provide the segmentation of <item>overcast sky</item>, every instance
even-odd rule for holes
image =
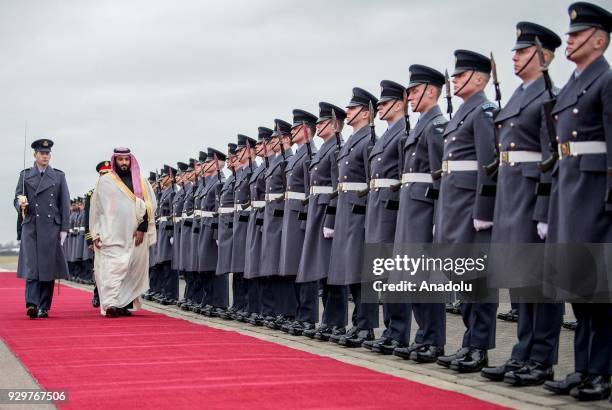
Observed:
[[[226,0],[222,1],[96,0],[2,0],[0,15],[0,133],[2,137],[0,187],[0,243],[15,239],[16,213],[12,204],[19,171],[22,167],[24,123],[28,122],[27,167],[33,162],[29,145],[34,138],[46,137],[55,140],[52,165],[66,172],[71,196],[83,195],[96,181],[95,164],[109,157],[114,146],[130,146],[145,172],[192,157],[210,145],[222,149],[240,133],[256,137],[257,125],[272,127],[274,118],[291,119],[291,109],[302,108],[317,114],[319,100],[343,106],[349,100],[352,87],[360,86],[378,95],[380,80],[388,79],[407,84],[409,64],[419,63],[450,71],[454,63],[453,50],[461,47],[487,54],[493,50],[497,60],[503,97],[507,99],[518,84],[512,72],[511,51],[515,38],[515,23],[524,20],[540,23],[562,35],[568,27],[567,8],[570,2],[554,0],[542,1],[348,1]],[[551,69],[553,80],[562,87],[573,69],[560,52]],[[594,1],[609,8],[610,2]],[[379,123],[379,136],[386,127]],[[493,98],[491,86],[486,91]]]

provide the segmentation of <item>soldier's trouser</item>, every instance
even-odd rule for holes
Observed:
[[[25,291],[26,307],[35,306],[41,309],[51,310],[50,309],[52,302],[54,286],[54,281],[45,281],[33,280],[27,279],[26,284]]]
[[[199,277],[200,276],[202,284],[202,299],[199,301],[195,300],[203,306],[209,305],[212,306],[212,300],[213,292],[212,294],[213,288],[214,272],[207,271],[209,272],[198,272]]]
[[[386,329],[383,333],[385,336],[404,343],[408,345],[410,337],[411,313],[411,306],[407,303],[384,303],[384,309],[388,320],[385,320]]]
[[[194,273],[192,272],[183,271],[182,273],[185,284],[183,299],[186,301],[192,300],[193,294],[193,287]]]
[[[203,298],[203,283],[202,276],[197,272],[191,272],[192,280],[192,299],[194,303],[199,304]]]
[[[278,313],[276,306],[276,301],[274,295],[274,283],[272,277],[259,277],[257,279],[259,283],[260,295],[261,307],[261,311],[263,316],[276,316]]]
[[[242,272],[237,272],[232,274],[232,307],[236,310],[244,310],[247,305],[247,300],[246,289],[243,274]]]
[[[575,359],[575,371],[585,373],[592,375],[610,375],[612,371],[612,332],[612,304],[583,304],[573,303],[572,307],[577,320],[577,327],[575,333],[574,343]]]
[[[412,303],[412,312],[419,327],[415,335],[415,343],[431,344],[437,346],[444,346],[446,342],[446,312],[444,303]],[[410,329],[410,321],[407,328]]]
[[[498,303],[462,303],[461,308],[461,313],[464,325],[466,328],[463,339],[462,347],[471,347],[486,350],[491,349],[495,347],[496,324],[496,315]]]
[[[83,278],[88,281],[94,280],[93,279],[93,259],[86,259],[88,260],[83,260],[82,265],[83,263]]]
[[[171,261],[166,261],[158,264],[158,268],[161,279],[160,278],[161,287],[160,291],[165,297],[169,299],[178,300],[179,296],[179,280],[178,271],[171,268]]]
[[[83,279],[82,265],[82,261],[79,260],[74,262],[74,276],[76,276],[78,278]]]
[[[515,303],[518,310],[517,336],[518,342],[513,346],[511,358],[520,361],[524,361],[531,360],[547,366],[551,366],[557,363],[558,354],[559,336],[563,318],[563,304],[559,303]]]
[[[227,308],[229,305],[229,283],[228,274],[216,275],[215,273],[212,283],[212,296],[211,305],[215,307],[223,308]]]
[[[74,275],[74,262],[67,262],[69,274],[70,277],[73,277]]]
[[[158,264],[153,266],[150,266],[149,271],[149,289],[152,293],[156,293],[159,292],[160,286],[159,287],[160,279],[160,273]]]
[[[246,311],[249,313],[261,314],[261,302],[260,298],[261,294],[259,287],[259,283],[257,279],[249,279],[243,278],[245,284],[247,301]]]
[[[347,326],[348,306],[348,287],[345,285],[327,285],[328,290],[328,294],[323,314],[325,323],[330,326],[345,327]]]
[[[353,316],[353,326],[354,326],[360,329],[373,329],[379,327],[379,321],[378,302],[362,302],[362,284],[358,283],[349,285],[350,291],[353,297],[355,308]],[[368,286],[368,284],[364,284],[364,286]]]
[[[310,281],[312,282],[294,283],[298,291],[298,303],[296,315],[296,320],[300,321],[300,322],[317,323],[319,318],[319,300],[318,296],[319,288],[319,281]]]
[[[276,291],[275,295],[277,298],[277,305],[279,309],[279,313],[285,316],[295,318],[297,312],[298,302],[297,303],[298,297],[295,284],[295,276],[280,276],[276,278]]]

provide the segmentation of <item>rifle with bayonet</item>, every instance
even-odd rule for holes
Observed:
[[[303,165],[304,179],[304,184],[306,187],[310,187],[309,170],[313,155],[312,151],[311,142],[309,136],[305,143],[306,145],[308,158]],[[307,205],[309,201],[309,194],[310,193],[306,192],[306,198],[302,201],[302,205]],[[306,127],[305,121],[303,122],[301,127]]]
[[[452,101],[452,96],[450,84],[450,78],[448,74],[448,70],[445,70],[445,98],[447,102],[447,113],[449,117],[449,120],[452,119],[453,110]]]
[[[369,105],[369,119],[370,133],[371,139],[370,144],[368,147],[368,159],[376,141],[375,122],[374,122],[376,115],[372,102],[370,100]],[[369,184],[371,178],[368,178],[367,182],[369,186],[362,190],[357,192],[357,198],[361,198],[369,194],[370,189]],[[366,164],[366,167],[369,167],[369,164]]]
[[[501,109],[501,95],[500,84],[498,79],[496,63],[492,51],[490,55],[491,61],[492,77],[493,83],[495,90],[495,99],[498,105],[498,109],[497,114]],[[495,157],[494,161],[487,165],[483,166],[485,174],[488,176],[490,176],[498,169],[500,161],[500,157],[499,150],[497,143],[494,144]]]
[[[334,109],[332,109],[331,118],[332,116],[332,127],[336,143],[336,150],[335,155],[337,159],[339,154],[342,147],[342,143],[340,133],[338,127],[337,117]],[[330,200],[336,198],[339,193],[337,188],[329,196]]]
[[[549,66],[550,62],[547,63],[545,57],[543,47],[538,37],[536,35],[535,42],[540,65],[540,71],[542,71],[545,83],[545,87],[550,99],[543,103],[543,107],[549,142],[550,156],[538,164],[539,169],[543,172],[549,171],[554,165],[559,158],[558,147],[558,142],[556,138],[556,133],[554,119],[552,113],[553,108],[556,103],[556,96],[554,92],[551,78],[549,72]]]

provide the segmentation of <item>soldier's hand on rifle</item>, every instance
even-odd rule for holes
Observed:
[[[334,229],[332,229],[324,227],[323,230],[323,234],[325,239],[332,239],[334,235]]]
[[[26,206],[28,205],[28,201],[26,196],[22,195],[18,195],[17,197],[19,206],[21,207]]]
[[[473,225],[476,231],[486,230],[492,228],[494,222],[490,221],[485,221],[477,219],[473,219]]]
[[[61,231],[60,234],[60,244],[62,247],[67,236],[67,232],[65,231]]]
[[[144,232],[140,231],[135,231],[137,232],[134,232],[133,236],[135,239],[135,246],[139,246],[143,243],[144,237]]]
[[[548,230],[548,223],[538,222],[537,227],[537,233],[541,240],[545,240],[547,236]]]

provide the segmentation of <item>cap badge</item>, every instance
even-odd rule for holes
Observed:
[[[575,9],[572,9],[570,13],[570,16],[571,20],[575,20],[577,17],[577,13]]]

